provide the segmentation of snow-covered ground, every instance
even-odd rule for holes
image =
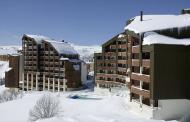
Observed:
[[[130,107],[127,106],[128,101],[127,97],[121,93],[119,94],[112,94],[105,92],[106,93],[96,92],[92,92],[85,90],[87,91],[80,91],[61,93],[60,94],[54,93],[60,100],[62,107],[62,111],[61,116],[42,120],[37,121],[40,122],[165,122],[162,120],[153,120],[142,118],[130,112]],[[25,93],[24,97],[20,99],[15,100],[0,104],[0,121],[3,122],[24,122],[28,121],[29,115],[29,110],[32,109],[35,104],[35,103],[45,92],[28,92],[30,93]],[[67,96],[74,95],[72,94],[76,94],[80,96],[86,96],[84,97],[88,99],[72,99]]]
[[[0,61],[0,79],[5,77],[5,72],[9,67],[9,63],[4,61]]]

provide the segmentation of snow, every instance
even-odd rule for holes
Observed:
[[[118,38],[122,38],[126,36],[123,34],[119,34]]]
[[[5,77],[5,73],[8,68],[9,70],[9,63],[5,61],[0,61],[0,79]]]
[[[8,88],[5,87],[5,85],[0,85],[0,94],[4,91],[8,89]]]
[[[64,54],[78,54],[76,50],[68,43],[64,42],[59,42],[57,41],[45,40],[51,43],[52,45],[59,53]]]
[[[69,58],[67,58],[61,57],[60,60],[66,61],[64,60],[69,60]]]
[[[76,52],[73,47],[69,44],[65,42],[60,42],[62,41],[58,42],[60,41],[56,41],[48,37],[40,35],[34,35],[26,34],[26,36],[34,39],[37,43],[41,43],[42,41],[46,41],[52,44],[52,45],[59,53],[64,54],[77,54],[77,50]]]
[[[73,44],[71,42],[71,46],[73,46],[76,51],[80,54],[80,59],[86,62],[92,61],[93,59],[94,53],[102,52],[100,51],[102,50],[101,46],[97,45],[93,45],[85,46]]]
[[[124,30],[130,30],[135,32],[136,33],[141,33],[150,31],[159,30],[170,28],[177,28],[190,26],[190,15],[188,14],[184,14],[182,15],[143,15],[143,21],[140,21],[140,16],[136,16],[132,22],[124,28],[126,29]]]
[[[182,39],[178,39],[162,35],[159,34],[154,32],[149,32],[145,33],[143,41],[143,45],[159,44],[163,44],[178,45],[190,45],[190,38]]]
[[[40,43],[44,40],[52,40],[48,37],[40,35],[26,34],[24,35],[30,38],[32,38],[38,43]]]
[[[21,50],[21,46],[0,46],[0,55],[4,55],[13,54],[17,54],[18,52],[16,51]]]
[[[92,122],[144,122],[166,122],[162,120],[152,120],[144,118],[141,117],[131,112],[130,111],[130,106],[129,108],[127,104],[128,102],[128,98],[124,97],[123,98],[120,92],[120,94],[110,93],[106,93],[102,94],[98,92],[92,92],[85,90],[87,91],[80,91],[61,93],[58,96],[58,92],[53,94],[58,97],[62,106],[62,111],[61,116],[42,120],[38,120],[38,122]],[[15,100],[0,104],[0,116],[1,114],[0,120],[3,122],[24,122],[28,121],[29,114],[29,110],[32,109],[35,104],[35,103],[45,92],[29,92],[25,94],[24,93],[24,97],[20,99]],[[85,97],[87,99],[72,99],[67,96],[71,96],[72,95],[76,95]],[[92,98],[94,99],[89,99]],[[172,121],[175,122],[177,121]]]
[[[80,60],[81,59],[86,62],[94,60],[93,59],[93,57],[94,53],[101,52],[101,46],[97,45],[90,45],[86,46],[73,44],[74,43],[69,43],[80,56]],[[0,54],[14,54],[18,51],[16,50],[19,50],[23,48],[20,46],[0,46]],[[30,34],[31,37],[29,38],[33,37],[34,39],[35,35],[33,35],[31,36]],[[38,39],[40,38],[37,35]],[[42,37],[41,38],[42,40]]]

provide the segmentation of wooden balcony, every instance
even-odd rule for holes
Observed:
[[[125,52],[118,52],[118,56],[127,56],[127,53]]]
[[[127,64],[127,60],[118,60],[118,62],[116,63],[123,64]]]
[[[150,82],[150,75],[140,74],[136,73],[132,73],[131,75],[131,79],[132,79],[145,82]]]
[[[103,66],[97,66],[96,69],[99,70],[116,70],[116,67]]]
[[[106,56],[116,56],[116,52],[107,52],[103,54]]]
[[[122,44],[117,46],[120,48],[123,49],[127,49],[127,44]]]
[[[132,46],[132,53],[139,53],[140,51],[140,47],[138,46]]]
[[[108,60],[107,58],[105,61],[104,59],[105,63],[116,63],[116,60],[112,59]]]
[[[148,59],[143,59],[142,62],[142,66],[145,67],[149,68],[150,66],[150,60]],[[132,59],[132,66],[140,66],[139,59]]]
[[[102,73],[97,73],[97,77],[103,77],[116,78],[118,76],[116,74],[112,74]]]
[[[116,49],[118,47],[115,45],[110,45],[111,50],[112,49]]]
[[[150,98],[150,91],[148,90],[141,89],[137,87],[133,86],[131,86],[131,92],[136,94],[144,96],[146,98]]]
[[[127,68],[120,67],[119,66],[117,70],[119,71],[126,72],[127,70]]]
[[[118,73],[117,78],[124,80],[126,80],[127,76],[125,75],[119,75]]]
[[[96,63],[99,64],[104,63],[104,60],[100,59],[102,60],[96,60]]]

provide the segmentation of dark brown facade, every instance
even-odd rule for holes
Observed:
[[[126,35],[124,34],[119,34],[104,44],[102,46],[102,53],[95,53],[94,57],[95,57],[94,69],[95,69],[95,83],[101,87],[106,87],[108,88],[118,86],[126,86],[127,82],[126,80],[128,75],[127,72],[127,44]]]
[[[9,55],[8,54],[6,55],[0,55],[0,61],[9,61]]]
[[[19,69],[20,55],[9,55],[9,69],[6,73],[5,71],[5,87],[14,88],[19,88]]]
[[[128,49],[128,65],[130,69],[129,71],[130,77],[130,82],[131,100],[133,100],[146,105],[151,106],[158,107],[158,100],[169,99],[189,99],[188,92],[189,92],[187,87],[189,79],[187,68],[189,63],[188,64],[189,58],[188,60],[189,55],[188,46],[178,45],[155,44],[149,45],[142,45],[143,41],[143,33],[139,34],[128,30],[126,32],[128,36],[127,37],[129,51]],[[167,36],[180,39],[183,38],[189,38],[190,29],[189,27],[180,28],[180,34],[178,28],[172,28],[161,30],[154,30],[154,32]]]
[[[62,43],[53,41],[53,42],[49,41],[45,41],[47,40],[42,38],[43,39],[36,38],[30,36],[24,35],[23,40],[23,44],[24,66],[24,72],[23,76],[24,80],[23,89],[28,91],[29,90],[46,90],[55,92],[58,91],[63,91],[69,88],[77,88],[81,86],[81,67],[80,63],[79,56],[78,54],[65,54],[61,52],[60,53],[52,43],[58,43],[58,45],[64,44]],[[77,70],[72,67],[78,67],[78,69]],[[75,62],[71,61],[75,60]]]

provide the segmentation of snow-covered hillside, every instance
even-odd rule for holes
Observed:
[[[72,44],[71,44],[74,48],[80,55],[80,58],[85,61],[87,62],[91,62],[93,58],[94,53],[101,52],[101,48],[102,50],[101,46],[96,45],[90,46],[83,46]]]
[[[16,54],[18,50],[22,49],[21,48],[21,46],[0,46],[0,55],[12,54]]]
[[[60,93],[59,97],[57,94],[58,93],[54,93],[60,100],[63,112],[61,114],[62,116],[46,119],[44,120],[40,120],[37,122],[165,122],[162,120],[153,120],[142,118],[130,112],[130,106],[129,108],[127,104],[128,102],[128,97],[126,97],[114,94],[106,93],[103,94],[99,92],[81,91],[77,91],[79,92],[72,92]],[[0,121],[5,122],[24,122],[28,121],[29,114],[29,110],[32,109],[35,104],[35,102],[46,92],[29,92],[24,95],[24,97],[19,99],[3,103],[0,104]],[[74,94],[81,95],[86,97],[88,99],[72,99],[67,96],[72,95]],[[172,121],[175,122],[177,121]]]

